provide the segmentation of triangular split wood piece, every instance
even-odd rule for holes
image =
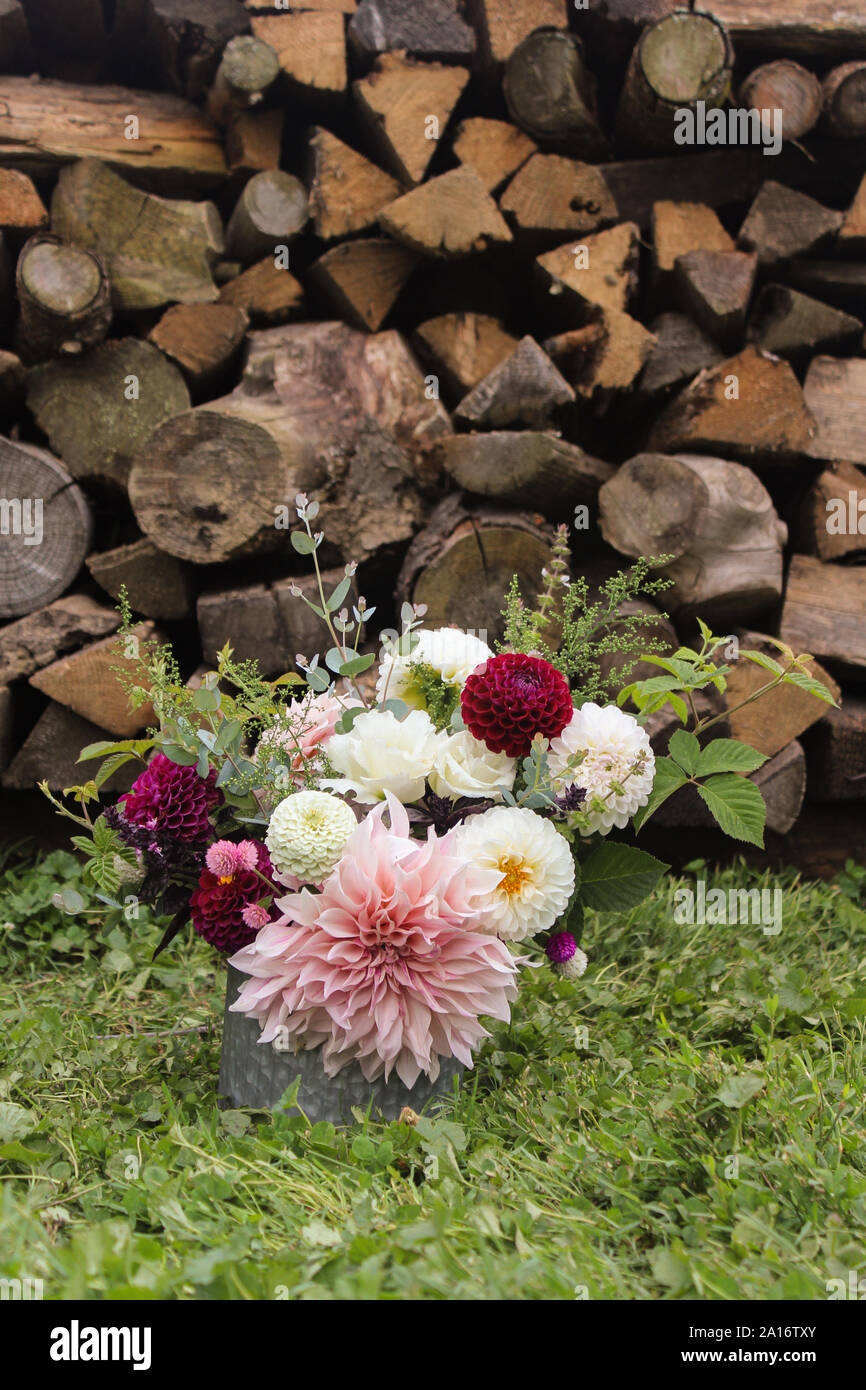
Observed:
[[[381,326],[420,259],[415,252],[387,238],[371,238],[344,242],[326,252],[311,268],[311,274],[333,301],[337,309],[356,326],[375,331]]]
[[[489,244],[511,242],[512,236],[494,201],[487,192],[474,170],[467,166],[461,166],[431,180],[399,198],[380,213],[380,226],[391,235],[422,254],[437,256],[462,256],[484,250]]]
[[[443,135],[453,110],[469,79],[469,72],[465,68],[415,61],[400,53],[382,55],[369,75],[352,85],[360,116],[367,124],[370,137],[377,146],[383,163],[403,182],[410,185],[420,183]]]
[[[520,424],[540,429],[550,423],[558,408],[573,402],[575,398],[573,389],[532,337],[528,335],[521,339],[514,351],[488,374],[461,402],[455,412],[455,419],[476,427],[494,429]]]
[[[578,245],[572,241],[537,258],[537,264],[547,280],[550,294],[569,292],[585,302],[595,303],[614,310],[625,310],[636,281],[639,228],[635,223],[625,222],[586,238]]]
[[[365,230],[374,225],[381,209],[401,195],[401,188],[395,179],[321,126],[313,131],[310,142],[312,154],[312,175],[310,191],[310,210],[318,237],[327,240]]]

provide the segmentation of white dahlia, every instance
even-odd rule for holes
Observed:
[[[357,820],[350,806],[332,793],[313,790],[303,790],[291,794],[279,802],[270,819],[265,841],[273,865],[280,874],[293,875],[305,883],[319,884],[327,877],[339,860],[347,841],[357,827]]]
[[[549,767],[555,784],[561,790],[573,786],[583,789],[586,795],[580,809],[589,814],[590,824],[580,832],[585,835],[598,831],[606,835],[613,827],[624,828],[635,813],[648,801],[653,784],[655,761],[647,734],[634,717],[613,705],[601,707],[589,701],[576,711],[561,735],[551,741],[548,756]],[[584,755],[578,766],[569,768],[567,764],[577,754]],[[616,784],[622,790],[612,790]]]
[[[418,631],[418,642],[412,652],[404,655],[386,655],[380,666],[376,689],[378,701],[396,698],[417,709],[425,709],[423,695],[413,677],[412,664],[419,662],[431,667],[438,673],[445,685],[453,688],[458,694],[473,670],[493,655],[491,649],[475,635],[454,628]]]
[[[480,868],[499,870],[501,877],[497,886],[472,901],[480,915],[472,924],[473,929],[498,935],[505,940],[518,941],[550,928],[565,909],[574,890],[575,872],[570,846],[550,822],[526,807],[495,807],[467,819],[449,835],[458,853]]]
[[[441,739],[425,711],[413,710],[400,721],[392,711],[371,710],[357,717],[349,733],[333,734],[328,745],[328,756],[332,765],[342,777],[323,780],[323,784],[343,793],[353,792],[358,802],[373,803],[384,799],[386,792],[390,792],[403,804],[418,800],[424,793],[425,781],[432,771]]]
[[[511,790],[516,772],[516,760],[504,754],[493,752],[467,731],[450,735],[442,734],[430,782],[433,790],[441,796],[489,798],[501,799],[502,788]]]

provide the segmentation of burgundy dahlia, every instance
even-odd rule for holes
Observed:
[[[219,877],[206,868],[201,873],[198,886],[190,898],[191,917],[195,930],[216,949],[226,954],[234,952],[251,943],[257,932],[244,921],[243,910],[269,894],[267,886],[254,870],[246,869]],[[269,855],[264,845],[253,841],[256,846],[258,857],[258,870],[269,880],[275,894],[283,891],[273,881],[273,871]]]
[[[204,842],[210,837],[209,812],[223,802],[223,793],[214,787],[215,773],[213,769],[206,780],[200,778],[195,766],[180,766],[161,753],[156,753],[130,789],[119,801],[126,820],[145,827],[160,836],[167,835],[178,841]]]
[[[572,934],[566,931],[559,931],[550,936],[546,944],[546,954],[552,964],[563,964],[571,959],[577,951],[577,943]]]
[[[555,668],[543,659],[520,654],[505,653],[488,659],[467,678],[462,694],[461,706],[463,720],[468,730],[492,751],[515,757],[525,756],[529,752],[532,739],[537,733],[552,739],[560,734],[573,717],[573,706],[567,682]]]

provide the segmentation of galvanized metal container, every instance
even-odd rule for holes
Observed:
[[[229,1011],[228,1005],[236,999],[239,988],[248,977],[229,964],[219,1084],[219,1091],[231,1107],[273,1108],[297,1077],[301,1077],[297,1103],[312,1122],[352,1123],[352,1107],[369,1108],[373,1118],[396,1119],[405,1105],[420,1113],[430,1100],[453,1094],[453,1078],[461,1076],[464,1069],[455,1059],[443,1059],[438,1079],[432,1083],[423,1073],[409,1089],[392,1073],[390,1080],[367,1081],[356,1062],[342,1069],[335,1078],[326,1076],[321,1059],[321,1048],[296,1053],[280,1050],[271,1044],[259,1045],[260,1028],[257,1022],[246,1015]]]

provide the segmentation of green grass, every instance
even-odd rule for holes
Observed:
[[[76,860],[57,852],[35,866],[12,854],[0,876],[0,1274],[44,1280],[45,1298],[109,1298],[825,1299],[827,1280],[866,1267],[866,1127],[864,1123],[864,1018],[866,1014],[866,871],[852,868],[833,885],[799,884],[793,875],[761,880],[740,867],[715,878],[722,887],[779,883],[785,889],[783,930],[774,938],[751,926],[677,926],[673,917],[674,881],[628,917],[590,918],[585,938],[591,970],[577,985],[554,980],[547,970],[527,971],[511,1028],[497,1028],[474,1076],[437,1116],[409,1125],[309,1126],[303,1117],[217,1109],[222,976],[209,949],[190,941],[151,964],[157,925],[119,919],[108,925],[58,911],[50,901],[59,888],[79,883]]]

